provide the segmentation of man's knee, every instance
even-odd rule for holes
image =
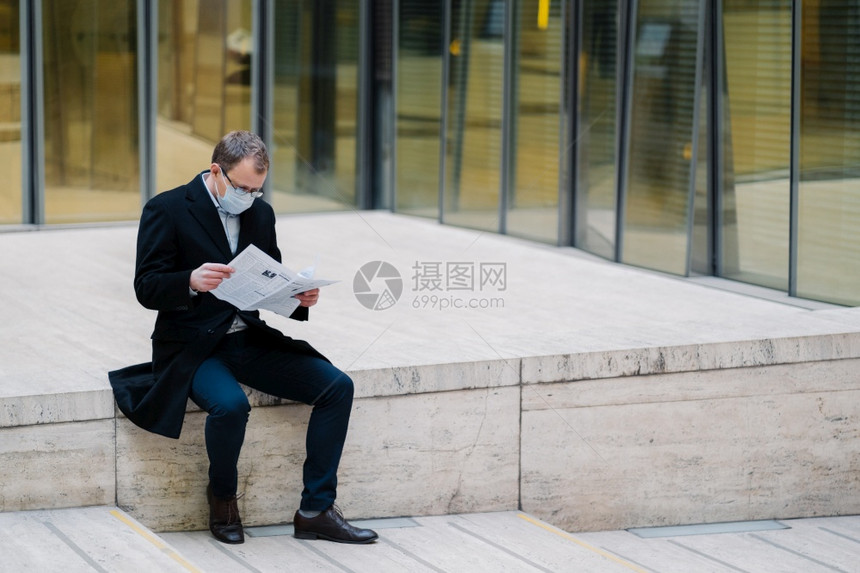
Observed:
[[[247,421],[250,410],[250,405],[248,400],[244,393],[239,394],[220,401],[210,410],[209,415],[218,418],[243,423]]]
[[[341,373],[335,381],[335,391],[344,399],[352,400],[354,393],[354,384],[351,378],[345,373]]]
[[[351,404],[354,393],[354,385],[352,380],[347,374],[340,372],[328,385],[314,403],[315,405],[348,403]]]

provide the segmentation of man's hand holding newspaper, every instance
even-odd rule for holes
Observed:
[[[313,278],[313,267],[297,273],[282,265],[254,245],[249,245],[228,264],[236,270],[229,279],[224,281],[215,289],[211,291],[216,297],[232,304],[241,310],[251,310],[264,309],[289,317],[301,303],[293,295],[331,284],[339,281],[317,279]]]

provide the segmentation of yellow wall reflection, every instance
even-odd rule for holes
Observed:
[[[18,23],[18,0],[1,0],[0,5],[0,169],[3,173],[6,183],[0,190],[0,224],[20,223],[22,218],[21,167],[21,106],[20,41]]]

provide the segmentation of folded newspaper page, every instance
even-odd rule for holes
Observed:
[[[218,298],[232,304],[241,310],[250,310],[265,309],[289,317],[301,303],[293,295],[331,284],[339,281],[317,279],[313,279],[314,267],[309,268],[297,273],[289,269],[252,244],[236,256],[229,264],[235,271],[229,279],[225,280],[215,289],[210,292]]]

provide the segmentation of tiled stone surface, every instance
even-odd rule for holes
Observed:
[[[519,388],[490,388],[467,391],[356,400],[339,477],[339,503],[349,517],[369,517],[438,514],[465,511],[491,511],[517,508]],[[171,440],[143,432],[124,419],[117,419],[117,503],[143,523],[158,530],[206,529],[208,513],[205,498],[207,464],[202,432],[205,413],[188,413],[181,440]],[[290,522],[299,502],[306,422],[310,409],[302,405],[253,408],[239,465],[241,499],[239,503],[245,525]]]
[[[5,513],[0,514],[0,553],[2,560],[0,567],[4,572],[123,573],[188,573],[199,571],[171,547],[111,504],[106,506]],[[206,573],[214,573],[210,568]]]
[[[522,485],[523,509],[569,531],[600,530],[644,526],[860,513],[860,380],[857,376],[860,359],[816,363],[622,378],[523,387]]]
[[[115,474],[114,419],[94,421],[0,428],[0,512],[52,508],[113,504],[115,499]]]

